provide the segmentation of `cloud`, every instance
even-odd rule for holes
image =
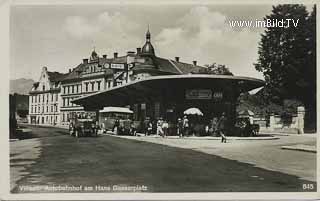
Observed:
[[[263,77],[254,69],[253,64],[257,58],[257,46],[260,37],[258,32],[244,28],[239,30],[230,28],[226,16],[219,12],[212,12],[206,6],[193,7],[187,14],[186,14],[177,20],[176,26],[164,29],[155,37],[156,50],[158,49],[163,56],[171,58],[175,56],[180,56],[182,61],[190,62],[193,60],[198,60],[200,64],[209,64],[215,62],[225,64],[237,75],[245,75]]]
[[[237,29],[229,27],[228,16],[223,13],[211,10],[205,6],[192,7],[186,14],[176,16],[174,23],[168,23],[165,25],[159,25],[161,30],[157,33],[151,31],[153,44],[157,55],[166,58],[173,58],[180,55],[182,61],[189,62],[196,59],[200,65],[209,64],[214,62],[227,65],[234,74],[258,77],[262,78],[262,75],[254,69],[253,64],[257,59],[257,48],[260,37],[258,30],[251,30],[247,28]],[[138,46],[142,46],[144,42],[144,36],[141,31],[146,29],[140,25],[145,24],[148,19],[137,19],[125,13],[117,11],[115,12],[103,12],[91,17],[70,16],[65,19],[64,29],[72,39],[82,41],[89,41],[94,42],[90,47],[98,45],[98,50],[105,52],[118,52],[122,54],[129,50],[134,50]],[[153,23],[157,24],[157,19],[153,19]]]
[[[141,38],[142,40],[143,36],[137,36],[137,30],[141,29],[140,25],[132,19],[131,19],[126,15],[122,13],[118,12],[102,12],[90,18],[88,17],[70,16],[66,18],[63,26],[66,33],[71,39],[77,41],[81,41],[82,45],[87,47],[85,49],[92,48],[94,45],[97,49],[98,53],[105,54],[105,53],[110,54],[114,52],[120,52],[118,53],[123,54],[130,50],[134,50],[139,42],[142,43]]]
[[[64,26],[65,30],[72,36],[80,39],[88,36],[91,36],[99,32],[100,30],[101,29],[97,26],[88,22],[88,20],[80,16],[68,16],[66,20]]]

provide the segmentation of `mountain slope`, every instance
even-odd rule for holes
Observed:
[[[21,94],[28,94],[31,89],[32,86],[34,82],[32,79],[19,78],[21,79],[10,80],[10,94],[16,93]]]

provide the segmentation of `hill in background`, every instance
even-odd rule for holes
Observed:
[[[15,94],[13,93],[22,94],[28,94],[31,89],[34,82],[32,79],[19,78],[21,79],[10,80],[10,94]]]

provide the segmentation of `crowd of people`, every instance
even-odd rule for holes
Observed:
[[[181,138],[192,135],[196,134],[195,133],[194,125],[190,123],[190,121],[186,115],[182,117],[184,118],[178,118],[176,124],[177,125],[173,125],[169,126],[169,122],[161,117],[159,117],[157,121],[153,121],[148,117],[147,116],[143,123],[142,129],[145,135],[147,136],[155,133],[155,134],[160,136],[164,138],[168,136],[169,130],[171,127],[175,127],[174,132]],[[223,112],[220,118],[214,117],[210,122],[208,125],[206,125],[204,130],[206,134],[206,135],[221,136],[221,142],[226,143],[227,138],[226,137],[226,124],[227,120],[224,113]]]

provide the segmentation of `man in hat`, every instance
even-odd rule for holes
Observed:
[[[226,143],[226,139],[227,140],[225,135],[226,123],[227,120],[225,116],[225,113],[223,112],[218,122],[217,129],[218,127],[218,131],[221,137],[221,143]]]

